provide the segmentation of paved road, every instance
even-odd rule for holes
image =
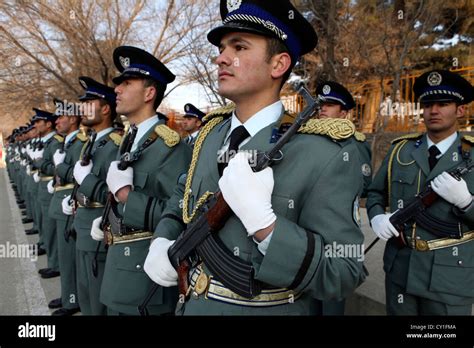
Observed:
[[[59,296],[59,277],[50,279],[42,279],[36,271],[46,266],[46,255],[36,256],[27,251],[29,245],[35,245],[38,240],[38,235],[29,236],[25,235],[25,229],[31,228],[31,224],[23,225],[21,221],[20,211],[16,203],[16,199],[9,182],[6,170],[2,168],[0,172],[0,287],[0,315],[50,315],[51,311],[46,304],[52,299]]]

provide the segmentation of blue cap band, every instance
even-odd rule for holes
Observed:
[[[296,59],[300,58],[301,47],[299,41],[292,31],[282,22],[261,8],[252,4],[242,4],[238,9],[228,14],[223,22],[226,23],[230,21],[243,21],[252,22],[263,26],[277,35],[287,47],[291,55]]]
[[[152,78],[166,85],[168,83],[164,77],[158,72],[150,67],[146,65],[138,64],[130,64],[130,66],[126,68],[122,71],[122,74],[125,74],[131,72],[135,73],[139,73],[143,75],[148,75]]]

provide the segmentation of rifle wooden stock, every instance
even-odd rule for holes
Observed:
[[[224,225],[231,215],[232,211],[222,195],[221,191],[218,191],[215,195],[216,201],[215,205],[212,206],[207,213],[206,216],[211,232],[216,232],[220,230]]]

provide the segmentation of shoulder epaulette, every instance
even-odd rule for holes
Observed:
[[[366,141],[366,137],[365,134],[364,134],[360,132],[356,131],[354,134],[355,139],[360,142],[362,142]]]
[[[203,122],[209,121],[211,119],[218,116],[230,116],[235,109],[235,105],[234,103],[230,103],[230,104],[212,111],[207,114],[202,118]]]
[[[88,139],[88,137],[82,133],[80,132],[79,132],[76,137],[76,139],[80,140],[82,142],[86,142]]]
[[[409,140],[418,139],[424,134],[420,133],[412,133],[414,134],[409,134],[396,138],[390,142],[392,143],[390,144],[394,144],[402,140]]]
[[[462,140],[464,140],[472,144],[474,144],[474,137],[469,135],[463,135],[462,138]]]
[[[55,139],[59,142],[61,143],[64,142],[64,137],[58,134],[56,134],[55,136],[54,134],[54,139]]]
[[[163,124],[162,124],[155,126],[155,133],[161,138],[162,138],[165,143],[168,147],[172,147],[176,145],[180,142],[181,139],[179,133],[178,133],[174,130]]]
[[[112,132],[108,134],[110,138],[114,143],[117,147],[118,146],[121,144],[122,139],[122,135],[116,132]]]
[[[309,134],[321,135],[325,135],[330,137],[335,140],[339,140],[346,139],[350,137],[354,134],[355,130],[355,126],[350,120],[344,119],[309,119],[304,125],[299,128],[298,133]]]

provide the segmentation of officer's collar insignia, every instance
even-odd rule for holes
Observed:
[[[325,85],[322,90],[323,92],[323,94],[328,95],[331,91],[331,89],[329,85]]]
[[[86,83],[81,78],[79,81],[81,85],[84,89],[87,89],[88,87]]]
[[[437,72],[433,72],[429,74],[427,78],[427,81],[430,86],[437,86],[441,84],[442,80],[442,76]]]
[[[128,68],[130,65],[130,58],[128,57],[124,57],[120,56],[119,59],[120,63],[124,69]]]
[[[417,148],[422,144],[422,140],[420,139],[418,139],[415,143],[415,147]]]
[[[227,6],[228,12],[232,12],[239,9],[241,5],[242,1],[243,0],[227,0]]]

